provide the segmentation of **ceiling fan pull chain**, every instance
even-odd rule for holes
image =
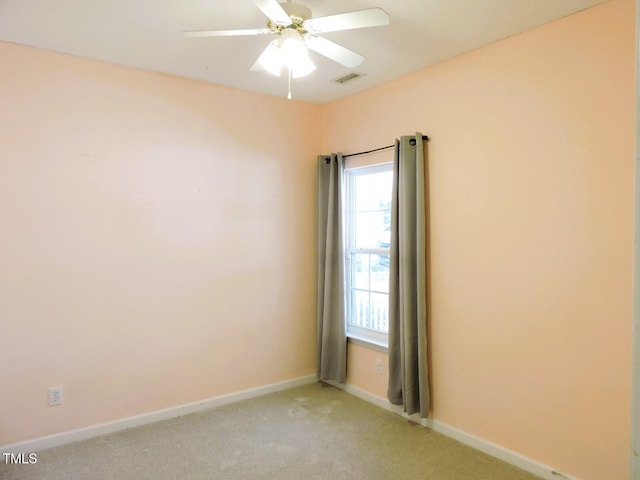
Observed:
[[[291,67],[289,67],[288,70],[288,97],[286,97],[290,100],[292,98],[291,89]]]

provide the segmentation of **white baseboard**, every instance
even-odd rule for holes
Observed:
[[[132,428],[205,410],[283,390],[316,382],[316,374],[232,393],[187,404],[116,420],[87,427],[4,446],[0,446],[0,453],[31,453]],[[404,417],[469,446],[547,480],[581,480],[561,473],[549,466],[468,433],[437,420],[423,419],[417,415],[407,416],[401,407],[394,406],[385,398],[375,395],[356,386],[326,382],[363,400]]]
[[[391,404],[387,399],[371,393],[353,385],[347,384],[340,384],[333,382],[326,382],[351,394],[361,399],[392,412],[400,415],[409,420],[413,421],[482,452],[506,462],[521,469],[547,480],[579,480],[581,479],[564,474],[549,466],[501,446],[475,436],[437,420],[421,418],[417,415],[407,415],[402,408]]]
[[[488,441],[480,438],[444,423],[434,420],[433,422],[433,430],[456,440],[482,452],[497,458],[528,472],[539,476],[548,480],[581,480],[575,477],[560,472],[552,467]]]
[[[224,405],[307,384],[316,382],[318,377],[314,374],[285,381],[240,391],[178,406],[124,418],[83,428],[29,440],[0,447],[0,453],[32,453],[63,445],[152,423],[206,410]]]

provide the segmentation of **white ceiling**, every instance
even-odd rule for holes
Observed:
[[[0,40],[29,45],[71,54],[215,83],[283,97],[287,94],[287,80],[262,72],[248,71],[273,36],[268,35],[249,37],[185,38],[180,35],[183,30],[203,30],[265,28],[267,19],[250,0],[0,0]],[[390,26],[329,33],[324,36],[367,57],[360,66],[351,70],[311,52],[317,70],[310,75],[293,81],[294,99],[323,104],[356,93],[432,64],[595,5],[606,0],[301,0],[317,17],[380,6],[391,16]],[[342,86],[331,81],[353,71],[367,75]]]

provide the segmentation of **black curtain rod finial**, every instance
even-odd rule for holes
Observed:
[[[416,139],[411,139],[410,141],[410,145],[413,146],[415,146],[416,142]],[[429,137],[425,135],[423,135],[422,138],[423,141],[429,141]]]

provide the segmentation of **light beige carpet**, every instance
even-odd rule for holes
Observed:
[[[472,449],[332,387],[321,384],[313,384],[206,411],[40,452],[34,465],[9,465],[0,463],[0,480],[219,480],[262,479],[295,480],[311,479],[414,480],[533,480],[537,477]]]

